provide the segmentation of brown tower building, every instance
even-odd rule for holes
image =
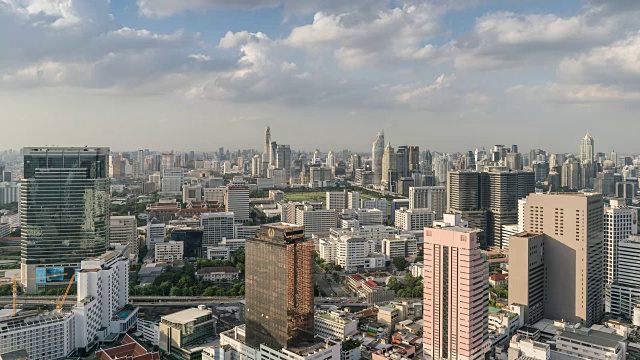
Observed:
[[[255,238],[246,240],[246,338],[247,344],[257,349],[262,343],[274,349],[298,346],[314,342],[314,275],[313,271],[314,257],[314,243],[304,239],[304,227],[283,223],[262,225]]]

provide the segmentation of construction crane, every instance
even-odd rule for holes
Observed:
[[[75,273],[74,273],[71,278],[68,285],[60,302],[57,303],[57,307],[58,311],[62,311],[62,308],[67,297],[70,289],[75,279]]]
[[[12,296],[13,316],[17,315],[17,308],[18,286],[18,281],[14,275],[12,282]],[[75,278],[75,272],[71,278],[68,284],[61,300],[62,301],[56,301],[56,310],[61,311],[69,292]],[[57,278],[61,275],[55,274],[57,275],[52,275],[41,277],[46,279],[51,278]],[[36,280],[36,278],[29,278],[28,280]],[[42,279],[39,276],[37,279]]]

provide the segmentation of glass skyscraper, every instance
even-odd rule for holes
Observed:
[[[49,286],[57,286],[67,283],[82,260],[103,254],[108,247],[109,219],[109,207],[108,148],[24,148],[24,176],[21,186],[20,204],[21,228],[21,253],[22,281],[29,293],[39,291]]]

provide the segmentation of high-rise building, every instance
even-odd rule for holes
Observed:
[[[488,264],[480,248],[477,236],[479,230],[457,227],[424,229],[424,250],[423,273],[424,282],[423,311],[423,350],[425,359],[482,359],[490,351],[491,343],[488,330]]]
[[[435,212],[436,220],[441,219],[446,211],[447,204],[446,189],[444,186],[423,186],[419,187],[409,187],[409,209],[420,208],[428,208]]]
[[[433,173],[433,159],[431,151],[427,149],[425,153],[423,165],[421,169],[422,173],[426,174],[427,175],[432,175]]]
[[[236,233],[235,218],[233,212],[214,212],[212,213],[205,213],[201,215],[201,222],[200,227],[203,229],[202,242],[203,253],[207,249],[205,248],[212,246],[217,246],[221,242],[223,238],[230,239],[236,239]]]
[[[163,172],[161,183],[162,193],[170,195],[176,195],[181,194],[181,188],[184,181],[184,170],[181,168],[166,168]]]
[[[145,160],[145,154],[144,150],[138,150],[137,153],[137,159],[138,171],[137,171],[140,177],[143,177],[145,173],[145,166],[144,168]]]
[[[396,160],[394,148],[389,143],[384,149],[382,160],[382,164],[381,183],[385,186],[387,190],[392,191],[392,190],[389,186],[390,183],[397,180],[397,171],[394,176],[391,173],[396,170]]]
[[[524,231],[545,234],[544,257],[547,274],[553,274],[558,276],[547,276],[545,311],[545,318],[560,319],[574,323],[583,322],[587,327],[601,320],[603,308],[603,199],[601,194],[552,194],[530,194],[524,206]]]
[[[127,245],[130,251],[129,258],[132,263],[138,263],[138,250],[137,221],[135,216],[111,216],[110,221],[109,244],[120,244]]]
[[[594,161],[595,157],[594,140],[588,132],[581,141],[580,148],[580,162],[582,163],[588,161]]]
[[[395,158],[396,158],[395,162],[395,166],[398,172],[398,177],[405,177],[409,176],[409,150],[408,146],[399,146],[396,151]]]
[[[284,170],[285,174],[285,181],[288,183],[291,176],[291,150],[289,145],[277,145],[277,151],[276,168]]]
[[[347,208],[347,191],[342,192],[338,192],[334,191],[335,192],[326,192],[326,209],[332,209],[339,212]]]
[[[487,230],[487,234],[488,246],[495,249],[502,249],[502,225],[515,224],[518,222],[518,200],[524,198],[531,193],[535,192],[535,176],[533,172],[525,171],[501,171],[501,172],[488,172],[489,196]]]
[[[582,188],[583,181],[582,180],[582,164],[576,159],[570,156],[565,162],[562,166],[561,186],[569,190],[577,190]]]
[[[242,223],[250,219],[249,190],[248,186],[244,183],[237,182],[228,183],[225,197],[226,210],[229,212],[233,212],[235,216],[235,221]]]
[[[255,238],[246,240],[246,313],[246,341],[248,345],[258,349],[263,344],[275,349],[295,347],[305,343],[314,343],[314,242],[305,240],[304,227],[281,223],[277,224],[262,225]]]
[[[374,177],[374,185],[378,185],[381,183],[382,175],[382,159],[384,151],[384,133],[381,129],[373,143],[372,152],[372,169]]]
[[[261,175],[262,165],[262,160],[261,156],[256,154],[252,159],[251,164],[251,176],[254,177],[258,177]]]
[[[435,213],[432,209],[418,208],[411,209],[401,208],[394,212],[394,224],[397,229],[404,231],[412,231],[421,230],[427,227],[431,227],[435,219]]]
[[[295,212],[295,224],[303,227],[305,235],[309,237],[316,233],[325,233],[329,231],[329,229],[337,226],[337,214],[335,209],[318,209],[311,204],[306,204],[301,207],[296,207]]]
[[[506,165],[508,170],[522,170],[523,168],[522,154],[516,153],[511,152],[507,154],[506,159]]]
[[[627,207],[625,201],[621,199],[610,199],[610,206],[604,208],[603,235],[604,233],[604,271],[604,279],[605,293],[608,299],[610,285],[617,280],[619,256],[619,242],[637,234],[637,209]]]
[[[510,237],[509,242],[509,285],[508,300],[509,304],[519,304],[524,306],[524,314],[522,314],[524,323],[532,325],[544,318],[544,308],[547,282],[546,281],[546,268],[544,258],[544,244],[545,235],[541,233],[535,233],[521,232]]]
[[[48,286],[66,284],[82,260],[103,254],[108,248],[110,194],[108,172],[109,148],[24,148],[24,178],[21,183],[20,215],[21,219],[21,251],[22,283],[30,294]],[[64,275],[58,279],[41,275],[49,271],[44,267],[59,269]]]
[[[617,167],[621,164],[619,164],[619,159],[618,154],[614,149],[610,154],[610,160],[612,161],[614,166]]]
[[[269,154],[269,166],[274,167],[277,165],[277,143],[274,141],[272,141],[270,145]]]
[[[409,173],[416,172],[420,171],[420,155],[419,146],[410,146],[408,147],[409,169]]]
[[[605,311],[621,315],[628,319],[634,319],[634,310],[640,302],[640,237],[636,236],[631,236],[628,238],[619,241],[619,253],[616,266],[617,273],[616,279],[610,286],[609,292],[607,293]]]
[[[411,177],[402,177],[397,180],[397,187],[396,192],[404,196],[409,196],[409,189],[414,186],[414,179]]]
[[[270,128],[268,125],[265,130],[265,135],[264,152],[265,154],[269,154],[270,153],[271,135]]]
[[[354,191],[350,191],[346,194],[347,196],[347,204],[346,204],[348,209],[357,209],[361,207],[360,194],[359,192]],[[386,215],[386,210],[385,208],[384,214]]]

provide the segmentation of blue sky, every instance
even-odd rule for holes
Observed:
[[[384,129],[390,141],[448,152],[463,151],[497,143],[519,144],[521,149],[542,148],[557,152],[574,152],[587,128],[595,138],[598,151],[634,152],[633,133],[640,130],[636,117],[640,97],[640,2],[633,0],[500,1],[476,0],[248,0],[238,1],[216,0],[0,0],[0,116],[18,136],[9,137],[3,146],[17,148],[28,144],[97,145],[118,149],[209,150],[222,146],[229,148],[259,148],[264,125],[270,124],[274,140],[306,150],[368,150],[378,129]]]

